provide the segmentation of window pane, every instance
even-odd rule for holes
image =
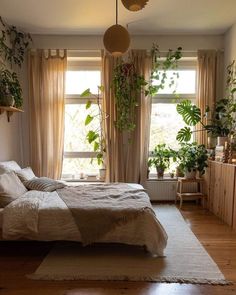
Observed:
[[[66,104],[65,109],[65,127],[64,150],[66,152],[88,152],[93,151],[93,146],[88,143],[86,139],[86,135],[89,130],[96,130],[99,125],[99,118],[95,117],[91,123],[87,126],[85,126],[85,119],[88,114],[92,112],[95,116],[98,112],[98,104],[92,104],[89,110],[86,111],[85,104]]]
[[[102,85],[101,84],[101,72],[99,71],[67,71],[66,74],[66,94],[80,94],[89,87],[92,93],[97,94],[98,90],[98,86]]]
[[[164,89],[160,89],[157,94],[171,94],[175,90],[175,86],[169,87],[170,81],[171,83],[170,77],[176,77],[172,75],[174,72],[179,74],[179,79],[178,77],[177,82],[176,93],[181,94],[195,94],[196,90],[196,70],[180,70],[176,71],[167,71],[167,81],[166,86]],[[154,81],[154,85],[160,84],[156,81]],[[164,71],[160,71],[161,74]]]
[[[181,116],[177,113],[176,108],[176,104],[172,103],[158,103],[156,104],[152,104],[151,124],[150,135],[150,143],[149,150],[152,151],[157,144],[165,143],[169,147],[177,150],[179,147],[178,141],[176,139],[177,134],[179,130],[186,126]]]
[[[91,159],[89,158],[64,158],[63,165],[62,178],[65,179],[79,179],[82,172],[85,176],[89,174],[98,175],[99,173],[99,168],[100,168],[97,163],[96,159],[94,159],[92,165],[91,163]]]
[[[176,108],[176,104],[172,103],[157,103],[152,105],[151,123],[150,136],[150,143],[149,150],[152,151],[157,144],[161,144],[165,143],[169,147],[178,151],[179,147],[178,141],[176,139],[178,131],[186,125],[183,120],[181,116],[177,113]],[[169,169],[166,170],[165,173],[173,172],[176,168],[177,164],[171,161]],[[156,170],[155,167],[151,167],[150,172],[152,174],[156,174]]]

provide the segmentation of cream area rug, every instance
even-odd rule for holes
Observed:
[[[168,235],[168,243],[165,252],[165,257],[157,258],[144,251],[142,247],[127,246],[121,245],[106,245],[98,244],[91,246],[83,247],[77,243],[58,243],[43,261],[34,274],[27,276],[32,279],[45,280],[121,280],[134,281],[167,282],[195,283],[206,284],[228,284],[220,270],[192,232],[175,206],[165,205],[155,206],[156,214],[164,227]]]

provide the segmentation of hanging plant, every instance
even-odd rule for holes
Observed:
[[[151,52],[152,60],[152,70],[150,80],[149,91],[152,96],[157,94],[158,92],[166,87],[167,83],[169,83],[168,86],[173,89],[173,93],[176,93],[177,81],[179,77],[179,76],[178,72],[173,71],[177,69],[178,67],[178,62],[182,57],[182,47],[178,47],[177,50],[173,51],[172,49],[169,49],[165,57],[163,59],[161,56],[160,49],[159,51],[159,46],[157,44],[153,44]],[[169,71],[172,70],[172,75],[167,75],[167,71]]]
[[[145,87],[148,83],[142,75],[138,75],[134,65],[132,62],[126,63],[122,60],[121,63],[114,69],[114,73],[113,84],[117,110],[117,119],[115,123],[116,127],[121,131],[125,130],[128,131],[133,131],[135,128],[135,110],[138,105],[137,99],[141,91],[145,91]]]
[[[8,61],[11,66],[14,64],[18,65],[20,68],[24,60],[24,56],[25,52],[29,45],[32,40],[31,35],[18,30],[15,26],[10,26],[3,21],[1,17],[0,18],[0,22],[3,28],[1,31],[0,44],[0,56],[1,56],[7,61]],[[7,44],[9,43],[10,45]]]
[[[174,86],[175,82],[178,77],[178,73],[173,72],[173,76],[169,77],[167,75],[167,70],[172,70],[177,68],[178,60],[182,57],[181,48],[180,46],[176,51],[169,50],[164,60],[161,59],[159,47],[154,44],[151,52],[152,56],[152,71],[149,81],[145,80],[143,75],[138,74],[133,61],[125,62],[123,60],[115,67],[113,75],[113,87],[116,104],[117,117],[115,125],[119,131],[132,131],[136,128],[135,121],[136,108],[138,107],[138,99],[141,94],[153,96],[153,95],[157,94],[160,89],[164,89],[169,78],[170,78],[169,87]]]

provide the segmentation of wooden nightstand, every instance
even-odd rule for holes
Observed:
[[[184,199],[201,199],[203,207],[205,207],[205,201],[207,197],[203,192],[203,181],[205,181],[201,178],[187,179],[189,178],[178,178],[177,186],[177,190],[175,203],[177,203],[178,198],[180,201],[180,210]],[[197,185],[197,192],[184,192],[183,189],[183,184],[186,183],[196,183]]]

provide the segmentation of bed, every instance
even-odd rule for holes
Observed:
[[[92,236],[96,236],[91,241],[91,234],[86,241],[86,227],[79,226],[73,212],[73,207],[77,208],[77,205],[68,206],[67,200],[63,199],[63,194],[68,191],[57,190],[50,192],[46,192],[33,190],[29,190],[13,201],[4,208],[0,209],[0,225],[2,229],[2,239],[7,240],[17,240],[22,239],[44,241],[55,241],[59,240],[76,241],[81,242],[85,245],[95,242],[98,243],[120,243],[132,245],[143,246],[151,253],[159,256],[163,256],[163,252],[166,246],[167,240],[166,232],[158,220],[153,210],[147,194],[141,185],[135,184],[104,184],[104,188],[99,185],[82,185],[72,189],[74,193],[80,192],[80,198],[78,202],[82,210],[86,207],[87,211],[79,211],[80,216],[85,215],[85,224],[91,220],[94,213],[88,217],[92,207],[89,202],[83,204],[84,198],[84,193],[88,193],[88,201],[91,196],[95,196],[97,202],[97,194],[102,203],[110,204],[112,197],[115,201],[112,210],[115,206],[115,213],[124,215],[115,225],[103,232],[98,236],[96,234],[103,226],[107,220],[100,216],[91,223],[91,227],[88,227],[88,232],[95,230]],[[111,187],[113,192],[118,189],[126,193],[110,193]],[[132,204],[140,203],[136,210]],[[109,209],[110,212],[109,206],[105,206],[105,211]],[[119,198],[125,199],[121,202]],[[93,192],[101,191],[98,194]],[[122,213],[126,212],[127,216]]]

